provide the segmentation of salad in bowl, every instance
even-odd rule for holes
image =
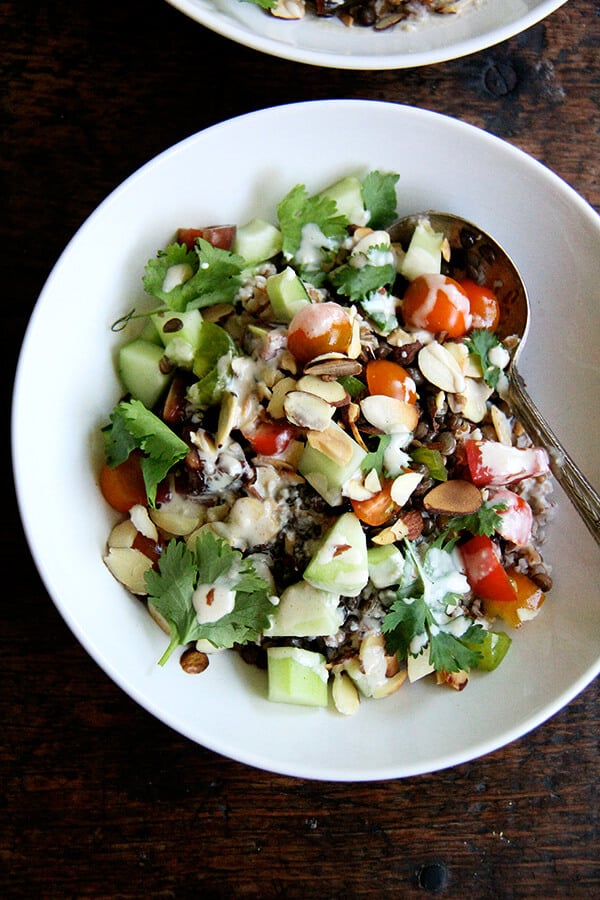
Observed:
[[[214,654],[229,651],[267,672],[265,700],[301,706],[329,706],[342,715],[357,714],[362,703],[382,699],[424,678],[459,691],[504,663],[517,630],[537,616],[553,582],[541,551],[552,502],[547,453],[533,444],[509,406],[505,372],[518,339],[504,330],[497,284],[488,284],[469,254],[469,233],[456,248],[422,215],[405,245],[391,239],[389,228],[397,218],[397,173],[374,170],[363,176],[348,174],[315,194],[297,183],[280,199],[274,221],[256,217],[240,223],[184,222],[146,265],[143,280],[146,299],[112,325],[122,338],[116,354],[121,397],[105,417],[99,487],[118,519],[108,535],[104,563],[166,633],[160,665],[178,663],[191,676],[206,671]]]

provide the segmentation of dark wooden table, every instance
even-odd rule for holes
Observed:
[[[600,699],[597,681],[537,731],[480,760],[427,776],[367,784],[317,783],[273,775],[224,759],[169,730],[122,693],[84,652],[55,609],[34,569],[20,527],[9,474],[6,478],[8,513],[3,519],[4,584],[0,636],[2,735],[0,746],[0,896],[10,898],[188,898],[414,898],[436,892],[447,898],[599,898],[600,860],[598,783]],[[266,106],[302,100],[343,97],[383,99],[445,112],[499,135],[541,160],[600,209],[600,2],[572,0],[540,24],[502,44],[460,60],[413,70],[373,72],[339,71],[281,61],[234,44],[192,22],[162,0],[21,3],[0,2],[1,54],[1,251],[4,352],[9,356],[9,379],[5,377],[7,422],[13,371],[23,333],[41,287],[64,245],[106,194],[149,158],[187,135],[226,118]]]

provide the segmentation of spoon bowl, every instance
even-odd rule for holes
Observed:
[[[524,282],[516,266],[503,248],[477,225],[456,215],[434,211],[428,211],[403,217],[388,229],[392,241],[406,247],[418,222],[426,218],[435,232],[444,234],[450,248],[449,274],[458,280],[468,277],[493,289],[500,304],[500,320],[495,333],[503,341],[509,340],[511,359],[507,370],[510,403],[515,413],[534,442],[546,449],[552,473],[567,495],[596,541],[600,545],[600,496],[577,466],[529,395],[524,381],[518,370],[517,362],[524,347],[530,324],[530,305]]]

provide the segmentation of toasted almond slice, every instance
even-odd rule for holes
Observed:
[[[369,423],[384,433],[413,432],[418,425],[418,411],[415,405],[387,396],[373,394],[363,399],[360,403],[362,413]]]
[[[115,548],[131,548],[138,532],[130,517],[116,524],[111,531],[108,538],[108,546],[110,549]]]
[[[393,482],[391,487],[390,494],[391,498],[397,505],[401,507],[405,505],[409,498],[423,478],[423,473],[415,472],[405,472],[396,477]]]
[[[349,464],[354,454],[355,444],[352,438],[348,435],[339,427],[330,426],[321,431],[309,431],[307,435],[307,441],[310,446],[326,455],[328,458],[342,466]]]
[[[305,391],[293,390],[286,394],[283,403],[285,414],[289,422],[303,428],[307,428],[313,431],[324,431],[330,423],[333,415],[333,407],[323,399]]]
[[[439,484],[426,494],[423,500],[424,507],[430,512],[452,515],[467,515],[475,512],[482,506],[482,495],[480,489],[470,482],[459,479],[453,479]]]
[[[270,399],[267,407],[267,411],[272,418],[277,419],[283,418],[285,414],[284,409],[284,403],[285,397],[288,393],[296,388],[297,381],[289,376],[283,378],[274,385]]]
[[[428,381],[443,390],[450,393],[458,393],[464,391],[465,379],[460,365],[452,353],[437,341],[432,341],[420,350],[418,356],[418,362],[421,372]]]
[[[313,375],[308,374],[300,378],[297,383],[297,389],[317,396],[334,406],[346,405],[349,401],[349,394],[340,382],[336,381],[325,381],[323,378]]]
[[[355,685],[349,676],[342,670],[338,670],[334,669],[334,676],[332,684],[332,697],[336,710],[343,715],[353,715],[358,711],[360,704],[360,698],[359,693]]]
[[[143,595],[147,593],[145,582],[145,572],[152,568],[152,561],[139,550],[131,548],[116,548],[112,547],[104,557],[104,562],[114,577],[135,594]]]
[[[362,370],[362,364],[356,359],[352,359],[344,355],[331,353],[316,358],[309,363],[304,368],[305,375],[325,376],[336,378],[360,374]]]
[[[492,422],[498,439],[503,445],[510,446],[512,445],[512,430],[510,422],[508,418],[503,411],[493,404],[490,411]]]

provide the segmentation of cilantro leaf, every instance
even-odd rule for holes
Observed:
[[[390,264],[379,266],[367,264],[359,267],[348,264],[343,264],[330,272],[329,279],[338,292],[352,301],[358,301],[366,298],[381,288],[392,284],[396,276],[396,270],[394,265]]]
[[[245,2],[250,2],[254,3],[264,9],[267,10],[273,9],[276,5],[277,0],[245,0]]]
[[[436,540],[436,546],[443,546],[446,550],[455,545],[462,532],[466,531],[473,535],[484,535],[490,537],[500,528],[500,517],[499,513],[507,508],[506,504],[501,502],[493,504],[486,500],[476,513],[454,516],[449,519],[443,532]]]
[[[145,581],[148,594],[148,599],[169,624],[170,630],[170,642],[160,661],[162,666],[176,647],[192,640],[197,623],[196,614],[192,601],[193,592],[197,578],[197,571],[194,555],[186,546],[184,542],[173,540],[168,542],[159,560],[159,572],[151,569],[145,573]]]
[[[375,468],[378,475],[382,475],[384,468],[384,458],[385,452],[389,445],[392,439],[391,433],[379,436],[377,449],[366,454],[361,463],[361,470],[366,473]]]
[[[365,206],[370,212],[369,226],[375,230],[382,229],[388,226],[396,219],[397,212],[396,184],[400,177],[397,173],[382,174],[378,171],[372,171],[364,179],[362,185],[362,195]]]
[[[335,250],[347,235],[348,219],[343,215],[339,214],[337,206],[334,200],[325,196],[309,196],[304,185],[295,185],[280,202],[277,208],[277,213],[282,236],[282,252],[287,259],[295,259],[302,243],[304,227],[311,225],[316,229],[316,236],[320,238],[321,249]],[[301,269],[319,268],[318,264],[308,264],[295,260]]]
[[[164,664],[176,647],[203,638],[208,640],[216,647],[230,648],[234,645],[256,640],[269,624],[269,613],[273,609],[269,596],[269,585],[257,573],[251,560],[242,558],[242,554],[210,531],[206,531],[197,538],[195,549],[188,548],[184,542],[173,539],[168,543],[158,563],[159,571],[150,570],[145,576],[149,600],[169,624],[171,632],[170,642],[159,663]],[[235,593],[234,609],[214,622],[199,623],[193,601],[194,593],[198,585],[222,585]]]
[[[147,262],[143,283],[146,291],[159,299],[170,309],[180,312],[212,305],[218,302],[229,302],[233,300],[241,283],[241,272],[244,266],[244,260],[236,254],[213,246],[206,240],[198,238],[193,250],[188,250],[184,244],[171,244],[164,250],[159,251],[157,257]],[[168,291],[163,290],[163,285],[168,270],[172,265],[184,264],[190,267],[192,274],[187,280]]]
[[[157,487],[174,465],[187,454],[189,447],[162,420],[149,410],[137,399],[117,403],[110,416],[111,424],[104,431],[105,453],[109,465],[116,466],[125,460],[134,449],[139,449],[145,454],[140,462],[149,504],[155,506]]]
[[[473,355],[479,358],[484,380],[489,387],[496,388],[502,370],[489,362],[489,351],[494,347],[499,346],[501,342],[498,339],[492,332],[486,329],[476,329],[471,332],[470,337],[465,340],[465,343]]]
[[[436,671],[454,672],[462,670],[468,671],[478,664],[481,654],[466,642],[472,645],[480,642],[481,627],[470,623],[459,638],[443,627],[449,621],[448,608],[457,605],[461,593],[468,592],[468,583],[464,575],[458,570],[450,553],[433,545],[426,550],[422,562],[417,556],[410,543],[404,539],[409,573],[405,584],[401,584],[397,592],[397,598],[391,606],[382,622],[382,631],[386,637],[386,646],[401,659],[406,659],[409,655],[417,656],[421,649],[429,647],[429,661]]]

